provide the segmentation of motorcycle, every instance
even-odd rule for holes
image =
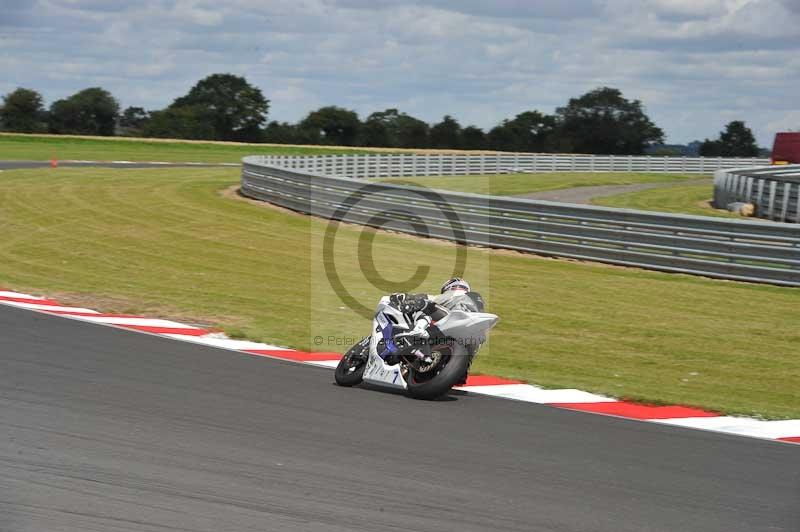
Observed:
[[[403,294],[382,297],[378,304],[373,323],[372,334],[350,348],[340,361],[334,372],[337,385],[349,387],[365,382],[374,385],[404,390],[413,398],[432,400],[445,395],[457,384],[465,383],[469,368],[480,347],[486,340],[486,334],[499,320],[497,315],[484,312],[482,299],[474,291],[457,296],[458,304],[436,305],[426,337],[420,337],[414,326],[412,313],[404,312]]]

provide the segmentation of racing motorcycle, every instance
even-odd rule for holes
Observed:
[[[498,321],[498,316],[484,312],[483,301],[475,291],[458,296],[444,305],[436,303],[431,316],[432,321],[423,338],[414,328],[413,308],[403,294],[381,297],[373,321],[372,334],[350,348],[340,361],[335,371],[336,384],[349,387],[363,382],[391,388],[406,390],[410,396],[420,399],[435,399],[448,393],[454,385],[465,383],[469,368],[479,348],[486,341],[486,334]]]

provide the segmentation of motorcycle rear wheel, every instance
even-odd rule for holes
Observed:
[[[334,373],[335,381],[338,385],[346,387],[356,386],[362,382],[368,356],[369,342],[368,337],[351,347],[342,358],[336,368]]]
[[[447,394],[455,384],[462,380],[469,367],[470,357],[466,349],[462,346],[455,342],[451,344],[445,344],[432,346],[432,352],[438,351],[442,357],[442,361],[429,371],[419,372],[412,367],[409,367],[407,379],[407,388],[410,396],[418,399],[429,400],[436,399]]]

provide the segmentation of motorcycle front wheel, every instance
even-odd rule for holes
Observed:
[[[367,337],[349,349],[342,358],[336,368],[334,373],[335,381],[338,385],[348,387],[356,386],[362,382],[368,356],[369,344],[370,339]]]
[[[448,393],[455,384],[461,381],[469,368],[470,356],[466,349],[457,342],[431,346],[431,354],[435,359],[435,363],[427,367],[421,367],[417,364],[408,365],[407,387],[409,395],[417,399],[430,400],[438,398]]]

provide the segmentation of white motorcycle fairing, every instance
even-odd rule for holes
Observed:
[[[389,365],[379,357],[371,351],[363,377],[363,381],[371,384],[405,390],[407,389],[407,384],[402,375],[400,370],[401,364]]]
[[[363,376],[363,380],[371,384],[403,390],[407,390],[407,384],[402,374],[400,364],[389,365],[381,357],[377,350],[379,342],[384,338],[382,331],[389,327],[393,327],[395,323],[404,323],[405,319],[399,311],[389,305],[389,296],[384,296],[380,300],[373,323],[372,333],[370,338],[369,353],[366,367]],[[395,318],[390,326],[388,315]]]

